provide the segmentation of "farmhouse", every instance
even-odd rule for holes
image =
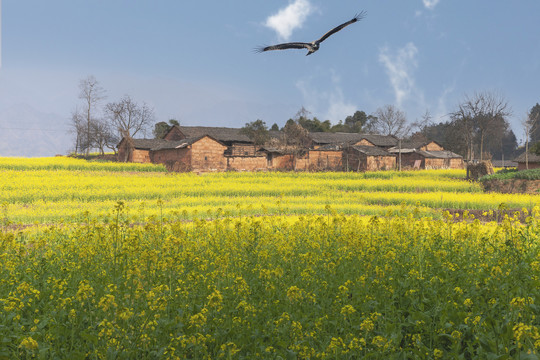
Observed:
[[[527,157],[525,152],[524,152],[513,161],[517,162],[517,166],[518,170],[534,169],[539,168],[540,168],[540,155],[538,155],[534,153],[529,153],[528,152]]]
[[[119,159],[126,159],[131,162],[152,163],[164,164],[171,171],[193,171],[197,172],[212,171],[225,171],[227,168],[227,161],[224,154],[227,147],[215,139],[207,135],[204,135],[199,137],[195,137],[172,141],[161,139],[133,139],[129,141],[124,138],[118,146],[118,153]]]
[[[343,171],[343,148],[341,145],[333,144],[326,145],[320,146],[315,149],[310,149],[307,154],[308,160],[308,170],[315,171]]]
[[[203,136],[206,135],[210,136],[226,146],[223,156],[225,157],[226,169],[230,170],[247,171],[267,170],[267,162],[266,155],[258,151],[252,140],[241,132],[241,129],[236,128],[218,127],[186,126],[173,126],[164,137],[164,140],[172,141]]]
[[[398,156],[398,162],[401,155],[401,164],[403,168],[424,169],[464,169],[463,157],[459,155],[444,149],[441,145],[434,141],[421,141],[419,142],[414,141],[410,142],[403,142],[400,148],[399,144],[389,149],[389,152]]]
[[[354,145],[346,148],[344,154],[346,169],[356,171],[368,171],[391,170],[396,168],[396,156],[379,147],[371,145]]]

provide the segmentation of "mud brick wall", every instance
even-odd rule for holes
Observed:
[[[366,171],[392,170],[396,168],[396,157],[392,156],[366,156]]]
[[[191,170],[191,148],[184,148],[182,149],[169,149],[152,152],[152,161],[155,163],[160,163],[165,165],[169,171],[183,172]]]
[[[292,170],[293,168],[293,156],[291,155],[274,155],[272,159],[272,162],[270,168],[278,170]]]
[[[150,155],[150,151],[148,150],[134,149],[133,150],[130,155],[130,161],[138,163],[151,163]]]
[[[313,171],[322,170],[330,170],[339,171],[343,170],[343,151],[309,151],[309,169]]]
[[[436,143],[435,142],[431,142],[426,145],[420,148],[420,150],[429,151],[443,151],[444,149]]]
[[[192,170],[197,172],[218,171],[225,171],[227,168],[227,162],[224,153],[227,147],[208,137],[204,137],[191,145],[191,166]]]
[[[268,169],[267,160],[265,156],[227,156],[227,166],[228,170],[245,171],[260,171]]]
[[[375,145],[366,139],[363,139],[353,145],[362,145],[369,146],[373,146]]]

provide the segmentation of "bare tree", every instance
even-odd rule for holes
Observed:
[[[421,119],[417,119],[416,121],[411,124],[411,131],[420,132],[422,132],[424,128],[428,127],[428,126],[432,125],[432,116],[428,108],[425,112],[421,117]]]
[[[79,110],[80,109],[75,109],[72,113],[71,118],[70,129],[69,131],[75,136],[74,153],[75,155],[84,153],[89,147],[88,136],[87,130],[84,117]]]
[[[406,116],[403,112],[392,105],[385,105],[385,106],[376,110],[373,118],[370,123],[370,131],[384,135],[391,135],[400,138],[406,137],[411,132],[411,126],[407,122]]]
[[[126,95],[120,101],[107,104],[105,108],[106,117],[108,118],[121,137],[131,138],[140,132],[144,133],[154,120],[153,110],[145,104],[140,105],[133,101],[130,96]]]
[[[525,131],[525,157],[526,169],[528,169],[529,140],[539,127],[540,113],[531,111],[529,111],[526,118],[522,123]]]
[[[471,97],[466,95],[463,102],[458,105],[458,109],[454,112],[450,114],[452,119],[458,122],[467,140],[468,148],[468,157],[471,161],[473,157],[475,141],[479,144],[480,160],[483,160],[484,144],[487,136],[494,137],[503,136],[504,129],[503,128],[507,123],[506,119],[511,113],[508,103],[502,96],[488,92],[481,92],[475,94]]]
[[[306,149],[309,148],[311,141],[308,131],[304,128],[296,121],[289,119],[283,129],[284,139],[285,148],[291,152],[293,156],[293,165],[295,171],[298,157],[305,153]]]
[[[108,148],[116,153],[116,145],[118,144],[119,140],[115,133],[111,127],[110,123],[102,119],[100,120],[96,120],[91,123],[92,135],[92,144],[100,150],[101,155],[105,155],[105,148]]]
[[[86,148],[86,154],[88,155],[91,147],[90,140],[91,139],[92,121],[97,118],[97,106],[99,102],[105,98],[105,90],[100,85],[94,76],[88,76],[86,79],[82,79],[79,84],[80,93],[78,97],[84,101],[84,117],[86,125],[86,138],[89,142]]]

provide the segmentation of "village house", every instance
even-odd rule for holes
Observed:
[[[163,139],[133,139],[129,142],[124,138],[118,146],[118,158],[133,162],[163,164],[171,171],[193,171],[197,172],[218,171],[223,171],[227,170],[227,161],[224,154],[227,147],[220,142],[208,135],[171,141]]]
[[[227,147],[223,155],[226,162],[226,169],[230,170],[245,171],[258,171],[267,169],[267,162],[266,155],[258,151],[252,140],[247,136],[241,133],[241,129],[236,128],[218,127],[186,126],[173,126],[164,137],[165,140],[173,141],[178,140],[206,135],[210,136]]]
[[[517,164],[517,169],[520,170],[533,169],[540,168],[540,155],[534,154],[536,153],[530,153],[530,151],[526,157],[526,152],[524,152],[515,159],[514,160]]]
[[[444,149],[441,145],[434,141],[405,141],[387,150],[388,152],[397,155],[398,167],[401,156],[401,168],[422,169],[464,169],[463,157],[459,155]]]
[[[344,151],[344,155],[346,167],[346,170],[350,170],[360,172],[369,171],[392,170],[396,168],[396,156],[379,147],[370,145],[353,145],[348,147]]]

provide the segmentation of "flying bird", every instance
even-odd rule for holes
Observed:
[[[320,44],[329,37],[349,25],[363,19],[367,12],[363,11],[358,14],[352,19],[334,28],[326,33],[319,39],[309,43],[301,42],[293,42],[285,43],[263,47],[256,48],[255,51],[259,53],[272,50],[301,49],[306,48],[308,52],[306,56],[311,54],[315,52],[319,49]]]

